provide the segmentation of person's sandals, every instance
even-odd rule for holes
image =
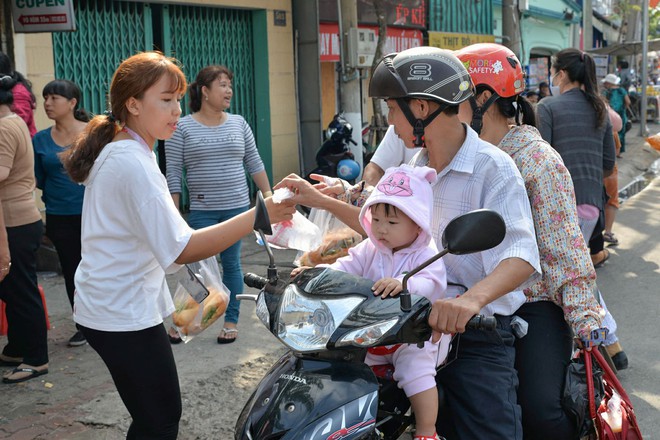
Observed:
[[[604,249],[597,253],[598,254],[591,255],[592,261],[595,269],[603,266],[606,261],[610,258],[610,252],[606,249]]]
[[[604,232],[603,235],[603,240],[608,243],[612,246],[615,246],[619,244],[619,243],[618,239],[614,236],[614,234],[610,232]]]
[[[24,367],[22,368],[16,367],[7,375],[2,379],[3,383],[10,384],[23,382],[39,376],[44,375],[48,373],[48,368],[40,370],[30,367]],[[26,376],[21,376],[13,379],[9,377],[20,373],[30,373]]]
[[[223,327],[223,328],[220,334],[217,338],[217,344],[226,344],[233,343],[237,339],[238,333],[238,328],[231,328]]]
[[[444,440],[444,437],[440,437],[437,433],[432,436],[428,436],[416,435],[413,437],[413,440]]]

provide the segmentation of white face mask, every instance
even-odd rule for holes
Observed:
[[[559,75],[559,71],[557,71],[551,78],[551,82],[550,91],[551,95],[555,96],[559,96],[561,94],[560,91],[560,87],[559,85],[555,85],[555,78]]]

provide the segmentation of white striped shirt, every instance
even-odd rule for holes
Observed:
[[[449,282],[463,284],[469,288],[493,271],[500,262],[508,258],[517,257],[531,264],[537,272],[520,289],[502,296],[483,308],[481,313],[488,315],[498,314],[507,316],[512,314],[526,301],[522,288],[536,281],[541,273],[539,257],[530,205],[523,180],[513,160],[505,153],[491,144],[480,139],[474,130],[466,126],[467,133],[466,140],[449,165],[438,174],[438,179],[434,186],[434,199],[432,231],[438,248],[442,249],[442,234],[450,221],[459,215],[481,208],[494,210],[502,216],[506,225],[506,235],[503,242],[491,250],[467,255],[447,255],[443,258],[447,269],[447,278]],[[428,151],[423,148],[411,161],[414,166],[428,165]]]
[[[227,119],[223,124],[216,126],[206,126],[197,121],[190,115],[183,117],[179,122],[172,138],[165,142],[167,181],[170,193],[182,193],[183,170],[186,169],[186,182],[189,190],[191,210],[225,210],[249,205],[249,193],[245,171],[252,175],[264,170],[264,165],[259,155],[252,131],[242,116],[227,113]]]

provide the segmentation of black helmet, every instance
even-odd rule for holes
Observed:
[[[416,98],[437,101],[452,106],[457,105],[469,98],[473,93],[472,81],[468,72],[465,67],[452,51],[431,47],[418,47],[385,56],[375,69],[369,85],[369,96],[373,98],[393,99],[402,98]]]
[[[474,95],[473,85],[468,71],[458,58],[451,51],[432,47],[424,46],[409,49],[385,56],[375,68],[369,86],[369,96],[373,98],[395,99],[409,122],[414,128],[415,146],[423,146],[424,128],[443,111],[448,107],[458,106],[462,102]],[[415,118],[407,102],[409,98],[414,98],[439,102],[441,106],[424,120]]]
[[[352,138],[352,126],[344,117],[343,113],[339,113],[334,116],[331,122],[330,122],[326,131],[326,137],[338,142],[341,141],[345,141]]]

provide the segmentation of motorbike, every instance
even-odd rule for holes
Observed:
[[[373,281],[329,268],[307,269],[290,280],[279,279],[272,251],[263,236],[271,230],[263,199],[258,192],[254,230],[262,237],[269,260],[266,277],[248,273],[244,278],[245,283],[260,290],[258,294],[240,294],[237,298],[256,302],[256,314],[270,332],[289,349],[268,371],[244,406],[235,426],[235,440],[282,440],[397,439],[414,423],[409,401],[389,374],[376,374],[364,361],[368,347],[398,344],[422,344],[430,338],[432,331],[428,323],[431,301],[407,291],[408,280],[425,267],[448,253],[465,254],[490,249],[501,242],[505,233],[504,223],[499,214],[488,210],[478,210],[460,216],[449,223],[442,238],[443,250],[407,274],[402,280],[403,290],[397,297],[382,299],[371,292]],[[494,330],[496,323],[495,318],[478,315],[470,319],[469,327]]]
[[[360,165],[354,160],[354,156],[350,149],[349,144],[358,145],[352,138],[353,126],[347,122],[342,113],[339,113],[334,116],[326,131],[326,140],[319,149],[316,155],[317,167],[310,172],[305,178],[312,183],[318,183],[309,177],[312,174],[319,174],[330,177],[339,177],[352,183],[360,175]]]

